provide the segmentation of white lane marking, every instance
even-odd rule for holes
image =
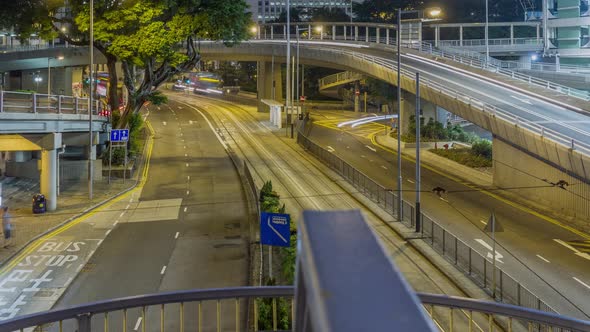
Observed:
[[[540,259],[546,262],[546,263],[550,263],[550,261],[540,255],[537,254],[536,256]]]
[[[168,122],[164,121],[162,122],[165,127],[167,124],[167,123]]]
[[[487,225],[487,221],[483,220],[478,220],[485,225]]]
[[[365,155],[361,155],[361,158],[366,158],[366,156]]]
[[[183,135],[182,131],[180,134],[181,138]]]
[[[493,252],[493,247],[491,246],[486,242],[482,239],[475,239],[475,240],[487,249],[490,251],[487,253],[487,257],[491,259],[494,258],[493,255],[492,250]],[[495,255],[495,260],[500,263],[505,263],[501,260],[503,259],[503,255],[498,252],[498,250],[496,250]]]
[[[407,179],[407,181],[413,184],[415,183],[413,180],[409,179]]]
[[[365,146],[365,147],[374,152],[377,152],[377,150],[373,147],[366,145]]]
[[[132,203],[133,202],[133,198],[130,198],[129,202]]]
[[[177,239],[179,236],[179,232],[176,232],[175,237],[173,238]]]
[[[186,195],[189,195],[190,191],[188,189],[186,192]]]
[[[108,236],[111,231],[112,230],[108,230],[105,232],[105,236]]]
[[[187,207],[184,207],[184,212],[187,212]]]
[[[190,176],[187,176],[187,181],[190,181]]]
[[[327,150],[332,153],[336,151],[335,150],[333,147],[329,146],[327,146]]]
[[[205,120],[208,124],[210,128],[214,133],[222,146],[227,150],[228,148],[227,144],[222,140],[220,136],[214,128],[210,121],[199,109],[192,106],[186,103],[182,103],[185,104],[187,106],[192,108],[198,112]]]
[[[186,167],[189,167],[189,163],[186,163]]]
[[[182,147],[184,148],[185,149],[186,149],[186,145]]]
[[[192,120],[191,120],[189,120],[189,124],[191,124],[192,126],[193,122]]]
[[[369,162],[373,162],[375,160],[370,159]]]
[[[164,265],[161,270],[160,274],[163,275],[164,274],[166,269],[166,265]]]
[[[443,201],[448,203],[449,201],[443,198],[444,197],[439,197],[439,199]]]
[[[385,167],[387,166],[381,165],[381,169],[382,168],[386,170],[389,168]]]
[[[142,317],[138,317],[137,321],[134,327],[134,331],[137,331],[138,330],[142,320]]]
[[[130,205],[129,203],[125,208],[126,210],[129,209]]]
[[[157,107],[158,110],[161,110],[161,107]]]
[[[182,109],[182,107],[181,106],[177,106],[178,109]]]
[[[532,105],[532,104],[529,100],[522,98],[516,97],[518,96],[511,95],[511,97],[522,102],[527,104]]]
[[[575,280],[587,288],[590,289],[590,285],[587,284],[582,281],[576,277],[573,277],[574,281]]]
[[[184,153],[186,154],[183,156],[188,157],[188,154]]]
[[[348,149],[350,149],[350,146],[345,147]]]
[[[120,220],[116,220],[113,224],[113,226],[116,226],[119,221]]]
[[[125,213],[125,211],[124,211],[122,212],[121,212],[119,217],[123,217],[123,216]]]

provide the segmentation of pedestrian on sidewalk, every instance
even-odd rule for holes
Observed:
[[[8,207],[4,206],[2,210],[3,210],[2,217],[2,223],[5,242],[4,240],[4,248],[6,248],[11,244],[12,232],[11,214],[8,211]]]

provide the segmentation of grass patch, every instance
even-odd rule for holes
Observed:
[[[492,167],[492,159],[489,159],[481,155],[474,154],[471,149],[430,149],[429,151],[437,155],[441,156],[459,163],[466,166],[474,168]]]

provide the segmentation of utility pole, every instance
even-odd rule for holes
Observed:
[[[285,132],[286,136],[288,136],[288,125],[287,121],[288,117],[288,113],[290,109],[290,99],[291,101],[290,88],[291,90],[290,83],[291,78],[290,71],[291,52],[290,37],[290,0],[287,0],[286,3],[286,38],[287,42],[286,57],[286,83],[285,114],[285,121],[286,125]]]
[[[416,108],[415,112],[416,134],[416,191],[415,214],[415,231],[420,233],[421,225],[421,215],[420,200],[421,180],[420,157],[420,127],[421,123],[420,118],[420,76],[418,72],[416,74]]]
[[[401,143],[402,113],[401,115],[402,107],[401,75],[401,17],[402,9],[398,7],[396,38],[397,36],[397,101],[398,111],[397,128],[397,156],[398,178],[397,188],[398,196],[398,221],[402,222],[403,213],[402,209],[403,205],[402,188],[402,173],[401,150]]]
[[[485,25],[485,35],[486,55],[486,66],[487,64],[490,56],[489,51],[489,11],[488,0],[485,0],[485,14],[486,18]]]
[[[93,43],[94,39],[93,32],[94,10],[93,5],[95,0],[90,0],[90,8],[89,31],[90,38],[89,45],[89,58],[90,56],[89,74],[90,78],[88,103],[89,121],[89,136],[88,159],[88,181],[89,199],[92,200],[93,198],[93,162],[92,158],[93,150],[93,140],[92,115],[93,93],[94,80],[93,73]]]

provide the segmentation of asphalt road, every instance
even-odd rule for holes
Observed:
[[[154,147],[147,180],[136,203],[117,219],[117,224],[56,305],[55,308],[112,298],[167,291],[196,288],[212,288],[248,285],[248,210],[240,179],[226,152],[202,117],[174,102],[161,107],[151,107],[150,120],[156,133]],[[160,330],[160,309],[149,307],[144,321],[138,308],[127,312],[127,329],[138,330],[146,323],[147,330]],[[166,305],[164,322],[167,330],[178,330],[179,305]],[[209,331],[215,328],[215,303],[204,303],[202,328]],[[222,319],[223,330],[233,328],[234,302],[230,301],[222,304]],[[187,304],[184,309],[186,314],[185,328],[196,329],[196,304]],[[114,331],[123,326],[122,313],[114,313],[109,316],[109,324]],[[103,329],[103,316],[93,318],[93,328]]]
[[[422,171],[422,209],[473,248],[482,253],[490,252],[492,242],[489,233],[483,231],[491,211],[495,211],[496,216],[505,231],[496,233],[498,244],[497,250],[502,256],[497,265],[520,282],[561,313],[587,319],[590,312],[590,270],[588,259],[578,255],[555,239],[563,241],[580,240],[579,236],[511,205],[507,201],[495,199],[484,193],[450,179],[423,166]],[[342,129],[338,131],[322,126],[314,125],[310,131],[311,138],[317,143],[345,160],[384,186],[395,190],[397,186],[397,156],[373,145],[365,135],[355,135]],[[415,165],[413,161],[404,159],[402,165],[404,200],[415,202]],[[443,200],[430,191],[437,186],[445,188],[449,194],[445,195]],[[355,130],[363,131],[362,127]]]

